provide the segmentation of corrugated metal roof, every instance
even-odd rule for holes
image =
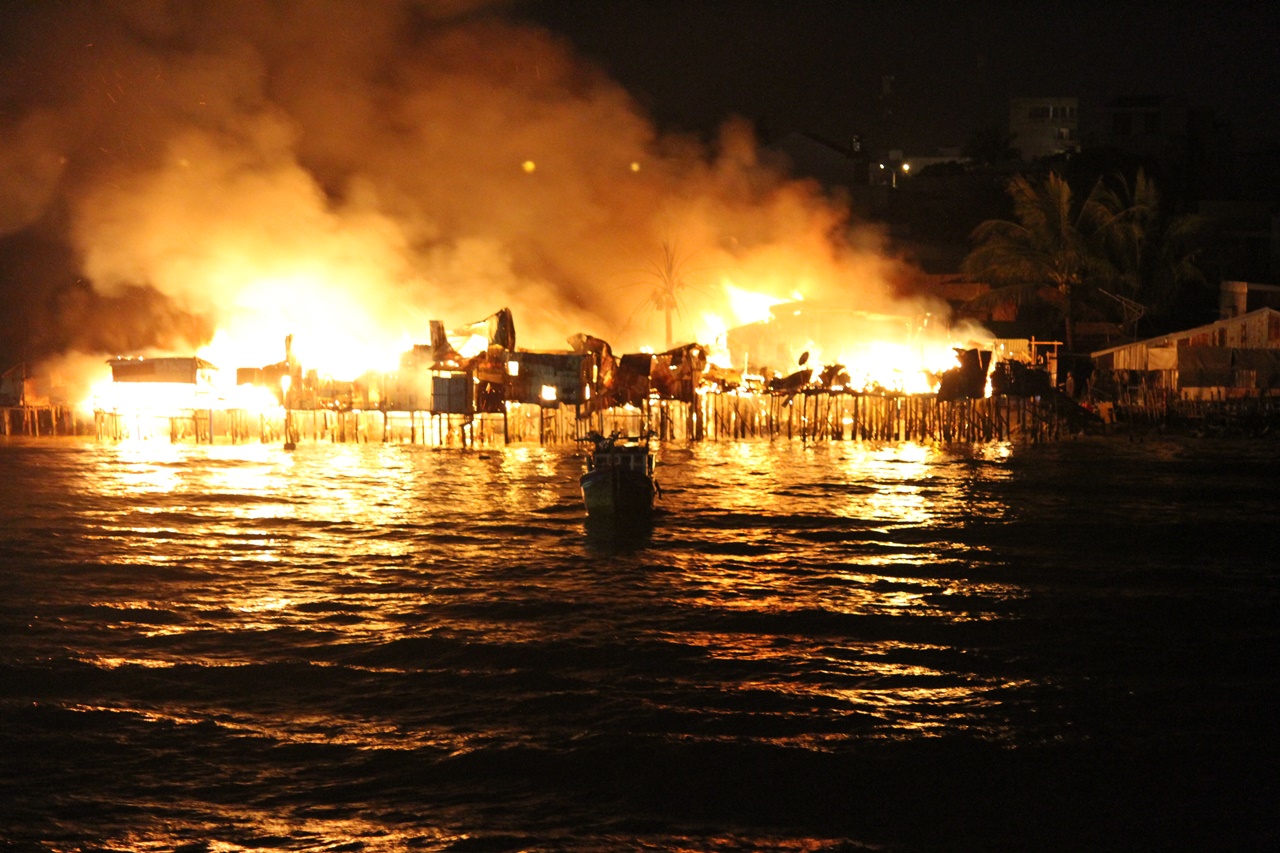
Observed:
[[[1207,334],[1234,326],[1245,326],[1265,315],[1274,315],[1280,318],[1280,311],[1269,307],[1265,307],[1235,317],[1223,319],[1204,325],[1143,340],[1120,345],[1092,352],[1091,357],[1096,358],[1135,348],[1151,348],[1173,346],[1177,340],[1203,334]]]

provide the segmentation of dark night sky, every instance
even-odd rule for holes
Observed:
[[[562,34],[634,94],[664,128],[708,132],[730,114],[757,121],[766,137],[798,130],[839,142],[861,133],[871,144],[900,145],[918,156],[938,146],[961,144],[977,130],[1007,124],[1010,96],[1079,96],[1085,123],[1101,104],[1118,95],[1179,95],[1229,121],[1244,148],[1280,140],[1280,5],[1257,2],[1202,3],[1008,2],[776,2],[772,0],[594,0],[543,0],[516,4],[517,11]],[[893,77],[890,117],[886,120],[879,97],[884,76]]]

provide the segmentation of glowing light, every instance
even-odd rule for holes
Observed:
[[[555,386],[549,385],[543,385],[541,388],[541,399],[545,402],[551,403],[557,401],[557,390]]]
[[[486,336],[478,334],[473,334],[460,344],[455,347],[458,353],[465,358],[471,358],[486,351],[490,342]]]
[[[268,387],[259,385],[244,384],[235,386],[225,391],[225,398],[229,408],[260,414],[276,411],[281,407],[281,402]]]
[[[536,163],[531,160],[527,160],[522,163],[522,168],[524,172],[528,174],[532,174],[536,169]]]
[[[716,342],[724,340],[727,335],[728,327],[724,319],[719,315],[705,311],[702,316],[702,326],[703,332],[698,335],[700,339]]]
[[[198,409],[221,408],[225,406],[224,399],[211,386],[187,383],[165,382],[109,382],[95,391],[95,407],[105,411],[135,413],[159,416],[171,416]]]
[[[728,297],[730,309],[734,316],[735,325],[764,321],[770,319],[772,307],[788,300],[765,293],[753,292],[737,286],[727,280],[722,284]]]
[[[398,365],[401,353],[412,347],[413,339],[409,329],[397,330],[372,312],[375,308],[362,300],[359,282],[340,281],[335,273],[314,271],[254,280],[239,291],[236,302],[209,344],[199,350],[197,356],[217,364],[235,366],[259,366],[280,361],[283,335],[293,332],[293,351],[298,361],[322,375],[349,382],[368,370],[391,371]]]

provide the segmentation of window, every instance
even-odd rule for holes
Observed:
[[[1232,383],[1231,387],[1238,388],[1257,388],[1257,370],[1244,368],[1232,368]]]
[[[1034,106],[1029,108],[1028,113],[1028,119],[1046,119],[1050,117],[1050,108],[1047,106]]]

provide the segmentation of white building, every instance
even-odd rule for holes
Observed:
[[[1139,382],[1149,387],[1160,388],[1185,399],[1216,399],[1280,393],[1280,311],[1265,306],[1254,311],[1225,318],[1209,324],[1091,353],[1096,372],[1115,374],[1121,385]]]

